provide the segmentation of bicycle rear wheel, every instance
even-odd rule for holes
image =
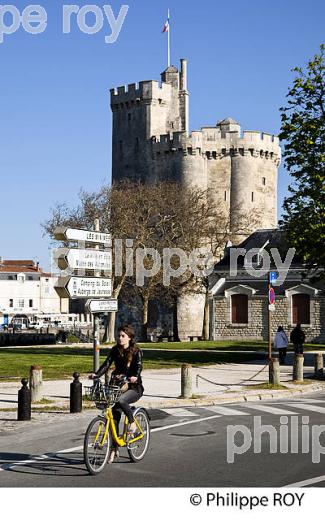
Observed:
[[[143,409],[141,409],[136,412],[134,416],[139,424],[144,436],[140,439],[127,445],[128,453],[130,458],[132,462],[137,462],[141,461],[144,457],[148,449],[150,440],[150,429],[149,418],[147,412]],[[138,428],[133,437],[137,437],[140,433]]]
[[[101,472],[105,466],[110,450],[112,444],[111,439],[111,434],[110,429],[105,439],[105,433],[107,421],[104,417],[97,417],[92,420],[87,429],[84,441],[84,462],[89,472],[93,475],[95,475]]]

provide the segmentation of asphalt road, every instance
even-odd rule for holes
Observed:
[[[28,426],[18,433],[2,434],[0,441],[0,487],[120,487],[126,484],[131,487],[238,487],[325,486],[325,392],[307,398],[265,401],[198,408],[184,408],[150,411],[152,433],[150,449],[142,462],[135,464],[130,462],[126,450],[122,450],[122,456],[99,475],[90,477],[83,462],[82,446],[84,431],[95,412],[74,416],[64,416],[54,413],[49,423]],[[270,432],[260,433],[263,426]]]

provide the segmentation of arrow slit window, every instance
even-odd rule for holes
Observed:
[[[237,294],[231,296],[231,320],[233,324],[248,324],[248,296],[244,294]]]

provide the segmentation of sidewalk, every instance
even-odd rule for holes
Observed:
[[[269,390],[255,389],[251,386],[268,382],[268,365],[265,365],[265,361],[258,361],[236,364],[223,364],[204,367],[193,368],[193,389],[194,399],[180,399],[181,387],[181,368],[153,370],[144,370],[142,374],[145,392],[139,403],[148,408],[161,408],[187,406],[199,406],[211,404],[275,398],[285,398],[293,395],[325,389],[325,382],[312,380],[300,385],[292,382],[292,358],[289,357],[287,365],[281,366],[281,383],[288,388],[284,390]],[[48,407],[62,408],[69,407],[69,400],[71,380],[49,381],[43,381],[43,397],[51,402],[46,405],[37,405],[37,408]],[[15,413],[17,406],[18,391],[21,387],[20,381],[0,383],[0,417],[4,418],[9,413]],[[313,376],[314,370],[306,353],[306,364],[304,368],[304,377]],[[91,386],[91,381],[82,376],[80,380],[84,386]]]

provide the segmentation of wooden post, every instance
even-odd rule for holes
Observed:
[[[192,385],[193,385],[192,380],[192,365],[188,364],[183,364],[181,367],[181,398],[185,399],[187,398],[191,398],[193,394]]]
[[[303,380],[303,371],[304,359],[304,355],[302,354],[296,354],[295,356],[293,368],[293,381],[302,382]]]
[[[275,357],[273,357],[270,362],[269,369],[269,379],[270,383],[276,385],[280,385],[280,372],[279,359]]]
[[[29,379],[31,395],[31,401],[32,403],[40,401],[43,397],[42,392],[43,388],[42,379],[42,367],[40,366],[34,365],[36,366],[31,366],[30,371],[30,375]]]
[[[323,353],[319,352],[314,354],[314,360],[315,378],[318,379],[324,379],[323,368]]]

